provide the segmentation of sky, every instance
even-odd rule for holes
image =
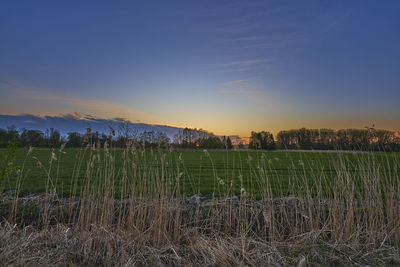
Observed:
[[[6,1],[0,2],[0,114],[22,114],[47,115],[84,114],[106,119],[124,118],[134,122],[202,128],[220,135],[232,135],[249,136],[251,131],[267,130],[275,133],[280,130],[304,127],[311,128],[361,128],[374,125],[378,128],[400,131],[400,0],[323,1],[118,1]]]

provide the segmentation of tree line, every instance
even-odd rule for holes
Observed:
[[[327,150],[363,150],[386,151],[400,151],[400,134],[393,131],[378,129],[371,127],[366,127],[363,129],[343,129],[339,130],[327,129],[308,129],[304,128],[288,130],[278,132],[275,140],[272,133],[266,131],[256,132],[251,132],[251,136],[249,142],[249,148],[256,149],[264,149],[269,150],[278,149]]]
[[[69,132],[66,136],[62,136],[58,130],[53,128],[48,129],[43,132],[39,130],[34,130],[22,129],[18,131],[13,125],[5,129],[0,129],[0,147],[5,147],[11,143],[15,143],[19,146],[26,147],[31,146],[35,147],[54,148],[60,147],[64,143],[66,147],[73,148],[77,148],[88,145],[94,145],[103,147],[106,142],[109,147],[122,148],[129,146],[134,146],[142,148],[167,148],[171,146],[178,148],[193,148],[216,149],[233,149],[232,143],[229,137],[216,137],[213,133],[200,129],[195,129],[185,128],[181,130],[174,136],[172,141],[165,133],[154,131],[148,131],[138,132],[130,128],[126,125],[121,125],[117,131],[111,128],[108,134],[98,132],[94,132],[88,127],[85,134],[77,132]]]
[[[85,134],[72,131],[63,137],[57,129],[51,128],[44,131],[23,129],[18,130],[13,126],[0,130],[0,147],[5,147],[11,143],[15,143],[19,146],[25,147],[30,146],[37,147],[56,148],[65,143],[67,147],[78,148],[87,145],[105,146],[106,141],[109,147],[124,148],[128,146],[135,146],[143,148],[167,148],[171,147],[189,149],[232,149],[233,145],[229,137],[221,137],[202,129],[183,128],[171,140],[165,133],[154,131],[146,131],[139,133],[123,124],[117,131],[111,128],[108,134],[93,131],[88,127]],[[269,131],[252,132],[249,141],[249,149],[273,150],[277,149],[326,150],[364,150],[387,151],[400,151],[400,136],[397,132],[366,127],[365,129],[343,129],[339,130],[327,129],[308,129],[304,128],[280,131],[275,137]]]
[[[84,134],[77,132],[69,132],[66,136],[62,136],[58,129],[51,128],[44,131],[28,129],[22,129],[19,131],[13,126],[11,126],[6,129],[0,129],[0,147],[5,147],[11,143],[15,143],[19,146],[24,147],[30,146],[48,148],[58,148],[64,143],[66,147],[77,148],[88,145],[93,145],[103,146],[107,142],[109,147],[125,148],[128,145],[135,145],[150,148],[166,148],[169,146],[170,140],[164,133],[153,131],[146,131],[139,133],[123,127],[117,131],[111,128],[108,134],[97,132],[92,132],[91,128],[87,128],[86,133]]]
[[[230,137],[225,136],[221,137],[216,136],[211,132],[206,131],[202,129],[198,129],[184,128],[177,133],[173,138],[173,143],[174,147],[181,148],[190,148],[195,149],[193,148],[214,149],[232,149],[233,147]]]
[[[19,131],[13,126],[11,126],[6,129],[0,129],[0,147],[5,147],[9,144],[14,143],[19,146],[26,146],[30,145],[36,147],[56,147],[61,145],[65,140],[61,136],[59,131],[53,128],[48,129],[44,132],[38,130],[34,130],[22,129]]]

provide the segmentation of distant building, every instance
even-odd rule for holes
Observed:
[[[229,137],[231,141],[233,146],[241,146],[239,145],[247,146],[249,143],[249,141],[237,135],[232,135],[230,136],[225,136],[227,138],[228,137]],[[224,136],[221,136],[220,135],[221,141]]]
[[[236,146],[241,145],[248,145],[249,143],[249,141],[240,137],[237,135],[232,135],[234,136],[229,136],[231,140],[232,144],[232,145]]]

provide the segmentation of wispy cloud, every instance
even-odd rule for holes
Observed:
[[[235,80],[231,81],[225,82],[218,84],[224,86],[229,86],[241,84],[246,81],[244,80]]]
[[[268,39],[267,36],[258,35],[252,36],[245,36],[236,38],[228,39],[227,41],[237,42],[238,41],[257,41],[264,40]]]
[[[220,93],[235,95],[250,96],[260,95],[263,94],[263,91],[259,90],[249,89],[222,89],[224,90],[220,90]]]
[[[0,90],[7,91],[0,102],[2,107],[1,112],[7,112],[7,109],[11,110],[18,110],[19,112],[34,113],[38,115],[58,115],[62,113],[67,114],[68,116],[77,118],[82,117],[81,113],[92,114],[96,116],[107,118],[117,118],[115,117],[125,118],[134,121],[143,121],[153,123],[159,121],[159,117],[153,114],[137,109],[118,104],[110,101],[95,99],[83,99],[75,97],[69,97],[53,93],[45,92],[49,90],[40,90],[40,88],[32,87],[1,80],[0,83]],[[11,107],[8,103],[11,98],[13,103],[18,98],[18,106]]]
[[[234,61],[226,63],[219,64],[217,65],[223,67],[240,66],[250,66],[266,62],[271,61],[268,59],[254,59],[250,60]]]
[[[10,87],[10,88],[14,88],[18,89],[19,87],[19,86],[15,84],[5,80],[0,80],[0,89]]]
[[[63,117],[67,118],[80,119],[85,118],[85,115],[78,112],[71,112],[73,113],[68,113],[62,116]]]
[[[253,104],[259,104],[264,102],[266,98],[266,91],[264,90],[257,89],[257,86],[253,84],[254,83],[250,80],[239,79],[241,80],[234,80],[218,84],[223,87],[218,91],[220,94],[229,95],[235,98],[248,101]]]

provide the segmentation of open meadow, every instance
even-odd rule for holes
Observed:
[[[110,150],[87,148],[85,149],[68,149],[60,151],[56,149],[34,149],[30,152],[26,149],[18,149],[16,153],[15,169],[20,175],[12,175],[5,180],[3,186],[5,190],[12,190],[18,187],[20,195],[46,191],[46,183],[50,182],[47,189],[62,196],[73,196],[80,195],[89,177],[92,183],[101,186],[104,179],[111,179],[116,196],[120,197],[119,192],[130,187],[137,177],[141,179],[155,179],[154,184],[158,184],[157,178],[167,177],[171,184],[175,184],[177,175],[180,182],[180,194],[187,196],[198,195],[210,197],[240,196],[241,188],[249,194],[257,198],[261,198],[268,182],[273,197],[307,194],[308,188],[313,195],[320,193],[327,198],[334,184],[340,182],[337,176],[348,175],[356,187],[362,186],[364,175],[378,175],[390,180],[397,181],[400,162],[400,153],[375,153],[344,151],[282,151],[276,152],[262,151],[184,150],[180,151],[166,150],[150,150],[122,149]],[[6,149],[0,149],[0,158],[6,153]]]

